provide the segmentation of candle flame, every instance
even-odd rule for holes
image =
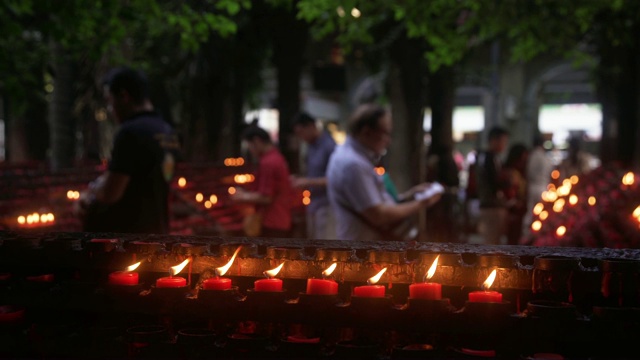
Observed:
[[[221,276],[225,275],[232,265],[235,259],[242,247],[243,246],[239,246],[234,253],[229,262],[225,265],[221,267],[215,268],[215,272],[217,276]]]
[[[489,289],[492,285],[495,280],[497,274],[497,270],[495,268],[488,277],[483,284],[483,288],[485,291]]]
[[[269,278],[273,278],[274,277],[279,273],[282,268],[284,264],[284,262],[275,268],[267,271],[264,271],[263,274]]]
[[[126,271],[129,272],[136,270],[141,264],[141,262],[138,262],[138,263],[131,265],[127,267]]]
[[[380,279],[385,272],[386,272],[387,268],[385,266],[379,273],[372,277],[367,280],[367,284],[372,285],[377,284]]]
[[[333,273],[337,266],[337,263],[335,262],[322,272],[323,279],[324,278],[329,276]]]
[[[434,275],[437,268],[438,261],[439,257],[439,254],[435,259],[431,266],[427,272],[426,276],[426,280],[431,279]]]
[[[171,267],[171,275],[176,275],[181,272],[188,263],[189,263],[190,259],[189,257],[188,259],[184,260],[181,264]]]

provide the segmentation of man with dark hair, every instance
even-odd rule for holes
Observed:
[[[327,181],[326,172],[330,157],[337,145],[329,133],[318,128],[316,120],[306,113],[299,113],[294,119],[294,134],[307,144],[305,161],[307,177],[292,177],[292,183],[294,187],[311,191],[311,202],[306,209],[307,237],[317,239],[335,239],[335,229],[333,215],[330,209],[326,188]]]
[[[399,223],[438,201],[440,195],[425,194],[421,196],[414,196],[422,187],[412,189],[408,201],[396,203],[390,194],[386,191],[383,177],[377,174],[374,169],[390,144],[392,127],[391,114],[385,109],[377,105],[367,104],[359,107],[350,120],[348,128],[349,132],[346,142],[337,148],[331,158],[327,172],[329,200],[335,213],[337,224],[337,238],[345,240],[400,240],[395,229]]]
[[[505,196],[503,192],[503,180],[500,178],[502,165],[499,157],[506,149],[508,141],[508,132],[504,129],[500,127],[492,127],[488,134],[488,150],[480,153],[477,158],[477,182],[480,205],[479,231],[484,237],[486,244],[500,244],[502,238],[506,233],[506,221],[507,217],[506,202]]]
[[[107,172],[90,185],[89,190],[82,195],[80,203],[81,212],[84,216],[84,231],[103,231],[129,233],[167,233],[169,229],[168,202],[169,185],[174,173],[175,157],[179,147],[177,138],[170,125],[156,113],[149,98],[147,79],[141,72],[127,68],[119,68],[110,72],[104,81],[105,95],[109,110],[119,127],[115,136],[112,153]]]
[[[238,188],[236,193],[231,197],[235,202],[254,204],[256,213],[261,217],[261,231],[260,236],[269,237],[289,237],[292,223],[291,209],[292,203],[289,168],[284,158],[272,141],[268,133],[262,128],[252,125],[243,132],[242,137],[253,157],[259,160],[258,169],[255,175],[254,187],[249,191]]]

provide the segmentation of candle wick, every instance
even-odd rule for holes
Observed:
[[[267,279],[271,279],[272,277],[266,272],[268,271],[264,271],[263,274]]]

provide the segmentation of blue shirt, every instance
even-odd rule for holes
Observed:
[[[330,157],[337,145],[329,133],[323,131],[319,137],[314,142],[309,144],[306,155],[307,177],[312,178],[322,178],[326,177],[326,173]],[[309,205],[307,210],[312,213],[323,207],[329,206],[329,202],[326,187],[312,187],[309,189],[311,192],[311,202]]]
[[[348,136],[346,142],[335,150],[330,160],[327,172],[328,184],[328,196],[336,218],[337,238],[345,240],[382,240],[381,235],[352,212],[360,213],[369,208],[382,204],[394,204],[395,202],[391,196],[385,189],[384,179],[375,172],[374,165],[378,159],[375,154],[352,138]]]

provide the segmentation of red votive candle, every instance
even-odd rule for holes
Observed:
[[[469,302],[493,302],[502,303],[502,294],[496,291],[475,291],[469,293]]]
[[[232,283],[230,278],[210,278],[205,280],[202,284],[202,288],[206,290],[226,290],[231,288]]]
[[[137,272],[117,271],[109,274],[108,280],[108,284],[113,285],[137,285],[139,282],[139,275]]]
[[[30,276],[26,277],[26,280],[34,282],[52,282],[56,279],[55,278],[54,274],[45,274],[41,275],[35,276]]]
[[[413,299],[438,300],[442,299],[442,291],[441,284],[437,283],[416,283],[409,286],[409,290],[410,298]]]
[[[336,295],[338,292],[338,283],[332,280],[320,279],[308,279],[307,283],[306,294],[313,295]]]
[[[186,286],[187,283],[185,278],[181,277],[163,277],[156,280],[156,287],[159,288],[175,288],[182,287]]]
[[[281,292],[283,287],[283,281],[280,279],[271,278],[269,279],[261,279],[254,282],[254,290],[261,292]]]
[[[353,295],[359,297],[384,297],[386,289],[383,285],[366,285],[364,286],[355,287]]]

